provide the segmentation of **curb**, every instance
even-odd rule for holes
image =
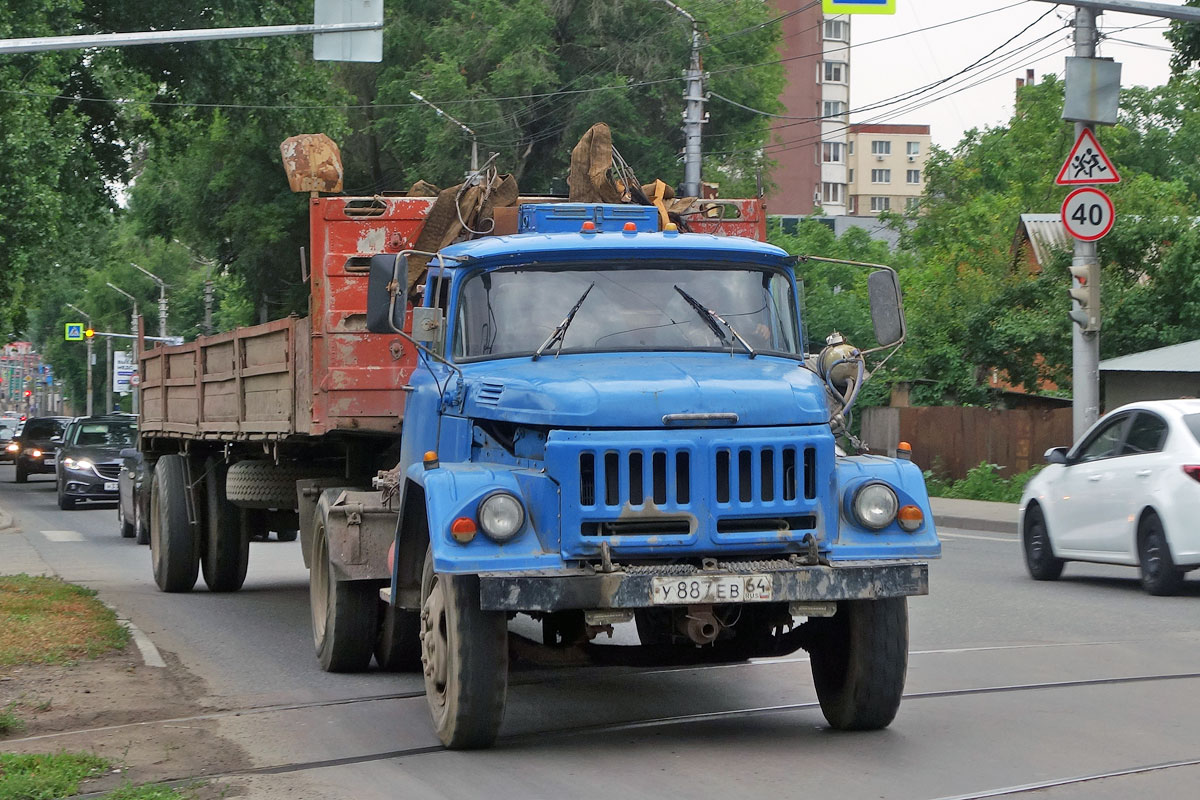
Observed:
[[[1018,524],[1014,521],[994,520],[948,515],[934,517],[935,526],[945,526],[951,528],[960,528],[1016,535],[1018,531]]]

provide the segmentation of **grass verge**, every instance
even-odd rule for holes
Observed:
[[[129,634],[118,622],[114,613],[97,599],[94,591],[53,578],[23,575],[0,576],[0,666],[65,663],[82,658],[90,658],[125,647]]]
[[[939,478],[930,471],[924,472],[928,492],[931,497],[940,497],[1013,503],[1019,502],[1026,483],[1045,466],[1040,464],[1029,470],[1006,478],[1001,475],[1002,466],[982,461],[978,466],[971,468],[965,478],[953,481]]]
[[[102,775],[112,769],[112,763],[96,755],[84,753],[32,754],[16,754],[0,753],[0,800],[50,800],[69,797],[78,793],[81,782],[85,779]],[[195,796],[191,790],[176,790],[157,784],[138,786],[128,784],[103,795],[104,800],[186,800]]]

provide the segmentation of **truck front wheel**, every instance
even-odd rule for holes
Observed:
[[[151,486],[150,509],[150,541],[153,572],[156,583],[163,592],[188,592],[193,588],[198,577],[199,557],[199,543],[189,519],[186,494],[189,490],[185,457],[178,455],[165,455],[157,461]]]
[[[477,576],[437,574],[434,570],[431,548],[426,554],[421,585],[421,653],[427,697],[439,738],[450,749],[469,749],[491,747],[497,736],[505,706],[508,666],[507,623],[505,614],[480,610],[479,580]]]
[[[359,672],[368,669],[376,640],[378,600],[378,581],[338,581],[333,576],[329,559],[325,522],[323,518],[318,520],[314,534],[309,587],[311,617],[314,643],[321,668],[328,672]]]
[[[814,640],[810,652],[812,673],[822,712],[832,727],[841,730],[873,730],[885,728],[895,718],[902,696],[906,674],[908,639],[906,598],[888,598],[873,600],[840,601],[835,616],[811,620]]]

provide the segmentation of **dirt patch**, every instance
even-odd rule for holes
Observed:
[[[0,709],[9,708],[26,724],[23,730],[0,735],[0,747],[9,752],[24,753],[71,751],[92,752],[108,759],[120,769],[116,773],[88,783],[81,791],[94,792],[114,788],[128,781],[137,784],[183,779],[235,771],[249,766],[249,759],[241,749],[216,735],[216,720],[194,719],[217,709],[199,706],[197,699],[206,693],[202,682],[190,675],[170,654],[163,653],[167,668],[145,667],[135,647],[126,650],[69,665],[47,665],[0,667]],[[219,797],[239,793],[236,786],[221,786]]]

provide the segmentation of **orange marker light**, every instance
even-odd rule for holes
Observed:
[[[596,226],[594,222],[590,220],[582,222],[581,231],[584,232],[596,232]]]
[[[912,451],[911,450],[911,445],[905,441],[900,441],[897,446],[897,458],[904,460],[911,460]]]
[[[465,544],[473,540],[477,532],[477,527],[473,519],[466,517],[461,517],[454,520],[451,525],[451,534],[454,540],[460,544]]]
[[[918,529],[923,522],[923,513],[919,507],[915,505],[905,505],[899,509],[897,516],[897,520],[900,527],[907,532],[912,532]]]
[[[632,221],[628,221],[623,225],[623,230],[627,232],[637,232],[637,227],[636,223]]]
[[[434,469],[439,467],[439,460],[436,451],[426,451],[423,457],[423,465],[426,470]]]

